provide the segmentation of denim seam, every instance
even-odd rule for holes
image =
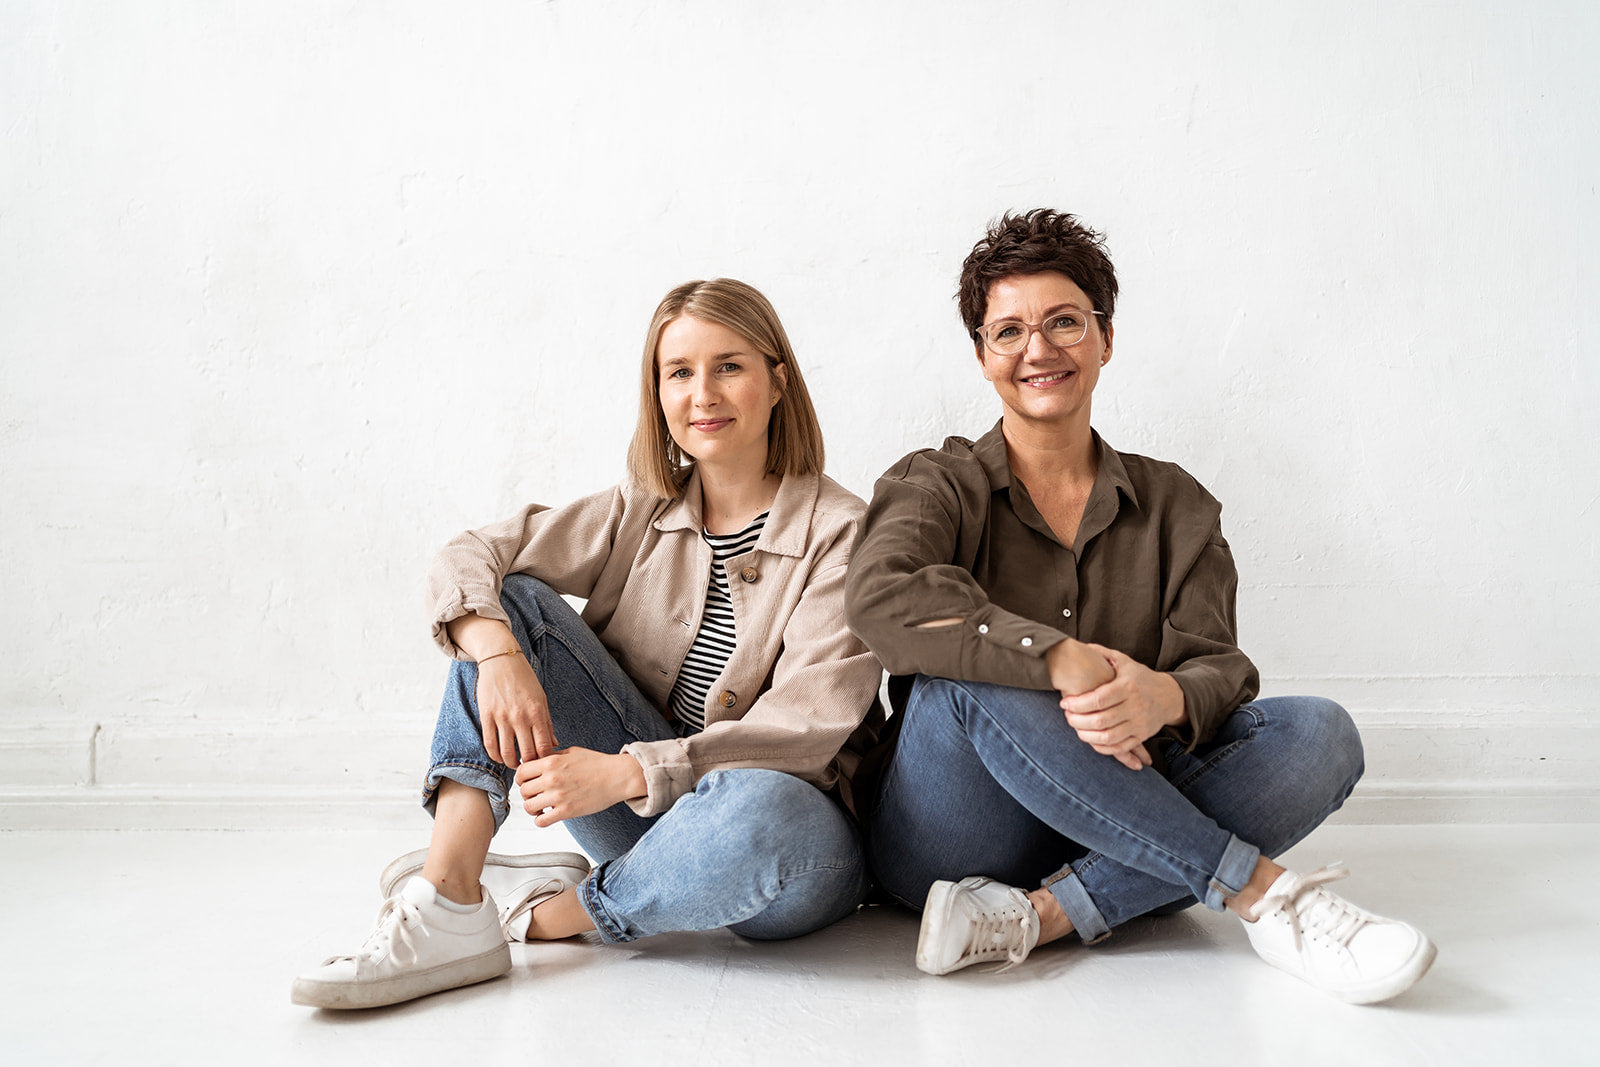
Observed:
[[[1046,887],[1073,924],[1074,930],[1085,945],[1097,945],[1111,936],[1112,930],[1098,906],[1094,902],[1078,872],[1069,865],[1052,877]]]
[[[784,893],[791,883],[811,874],[849,872],[855,865],[814,864],[803,869],[790,872],[786,875],[779,875],[776,892],[757,910],[748,916],[727,922],[724,927],[734,927],[756,918],[774,904]],[[860,902],[858,894],[857,907]]]
[[[508,771],[505,765],[492,761],[487,762],[458,759],[444,759],[430,765],[430,771],[442,767],[459,767],[471,769],[482,770],[498,776],[501,771]]]
[[[594,688],[612,708],[624,730],[637,742],[648,742],[656,739],[643,737],[632,721],[627,709],[627,703],[606,684],[601,671],[586,654],[585,650],[570,642],[562,631],[552,627],[545,621],[541,610],[538,625],[529,634],[529,649],[538,641],[547,637],[559,644],[581,667]]]
[[[444,768],[456,768],[480,772],[497,779],[509,795],[510,786],[505,782],[506,773],[515,773],[499,764],[456,759],[447,759],[431,764],[425,776],[424,789],[428,792],[427,781],[436,776],[437,771]]]
[[[1209,882],[1215,872],[1205,870],[1185,859],[1174,855],[1166,848],[1145,838],[1096,811],[1061,784],[1056,782],[1026,751],[990,711],[978,695],[959,682],[953,683],[978,707],[984,711],[986,719],[1007,742],[1020,758],[1020,764],[1029,768],[1079,812],[1129,838],[1140,842],[1155,852],[1168,858],[1175,866],[1191,870]]]
[[[611,943],[626,943],[637,939],[622,928],[602,902],[598,900],[600,874],[606,864],[595,866],[590,874],[577,888],[578,899],[585,912],[594,923],[602,939]],[[852,864],[817,863],[779,875],[776,890],[750,914],[730,919],[724,926],[736,926],[759,915],[783,893],[786,883],[803,876],[815,873],[849,871]]]
[[[442,760],[431,765],[425,775],[422,790],[422,805],[432,816],[433,810],[431,806],[436,800],[442,781],[451,780],[475,789],[480,787],[473,783],[466,783],[437,772],[448,769],[470,771],[494,780],[500,787],[501,793],[485,788],[481,789],[488,801],[493,815],[495,833],[509,816],[511,807],[510,788],[499,774],[492,769],[494,765],[485,765],[479,762],[456,760]]]
[[[501,764],[455,759],[446,759],[430,764],[424,779],[424,791],[429,793],[428,780],[434,778],[440,769],[453,768],[480,772],[499,781],[509,795],[510,786],[505,782],[506,774],[511,772]]]
[[[1174,787],[1182,791],[1223,763],[1234,754],[1242,749],[1254,739],[1256,734],[1266,725],[1265,718],[1257,708],[1249,704],[1241,706],[1240,711],[1249,711],[1254,721],[1247,735],[1209,754],[1205,761],[1189,772],[1182,779],[1172,780]]]
[[[608,864],[598,864],[577,888],[577,895],[581,906],[595,924],[598,932],[603,940],[613,943],[624,943],[635,940],[616,923],[602,903],[598,899],[600,873]]]

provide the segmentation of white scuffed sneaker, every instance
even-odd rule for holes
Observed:
[[[1038,941],[1040,919],[1024,891],[981,876],[965,878],[959,882],[937,881],[931,886],[924,908],[916,956],[917,968],[929,974],[945,974],[978,963],[1004,960],[1003,971],[1023,961]]]
[[[1256,922],[1243,922],[1253,948],[1264,961],[1299,978],[1337,998],[1352,1003],[1372,1003],[1392,998],[1408,989],[1426,973],[1435,958],[1436,947],[1414,926],[1365,911],[1324,888],[1324,883],[1345,877],[1349,872],[1337,863],[1302,876],[1286,870],[1250,910]]]
[[[540,873],[539,877],[523,882],[500,912],[501,925],[507,940],[526,944],[533,909],[539,904],[558,895],[566,889],[577,884],[587,876],[587,872],[572,878],[571,868],[536,868]]]
[[[487,856],[481,878],[482,885],[500,902],[499,919],[505,936],[509,941],[524,942],[533,906],[586,879],[590,871],[589,861],[579,853],[563,852],[511,855],[490,852]],[[400,856],[387,866],[380,877],[380,890],[385,897],[393,896],[396,887],[421,871],[428,851],[423,848]]]
[[[469,912],[452,911],[438,904],[436,888],[420,875],[407,881],[401,891],[384,902],[373,930],[361,948],[352,955],[333,956],[295,980],[291,994],[293,1004],[336,1009],[368,1008],[402,1002],[435,992],[488,980],[509,972],[512,963],[492,897],[485,889],[482,901]]]

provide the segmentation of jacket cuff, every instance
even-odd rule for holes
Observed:
[[[497,598],[485,592],[455,589],[437,599],[434,607],[431,631],[434,642],[445,654],[456,660],[471,662],[471,657],[458,647],[451,639],[448,632],[449,623],[468,614],[472,614],[510,624],[510,620]]]
[[[647,791],[645,797],[628,799],[625,803],[641,818],[663,814],[682,796],[693,790],[695,777],[692,765],[682,744],[676,740],[648,741],[633,742],[623,747],[622,751],[636,759],[643,769]]]

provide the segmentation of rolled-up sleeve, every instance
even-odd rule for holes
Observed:
[[[468,614],[510,622],[500,603],[501,584],[506,574],[529,573],[562,594],[588,597],[608,559],[624,514],[624,495],[615,487],[555,509],[533,503],[505,520],[455,536],[434,556],[426,576],[426,594],[434,642],[453,659],[470,659],[449,637],[448,623]]]

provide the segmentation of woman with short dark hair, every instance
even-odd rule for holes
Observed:
[[[1235,641],[1236,572],[1214,498],[1179,466],[1113,450],[1091,427],[1092,394],[1113,350],[1116,276],[1101,237],[1070,215],[1042,209],[999,219],[965,260],[957,299],[981,371],[1002,401],[1001,421],[976,442],[956,437],[903,458],[879,480],[857,545],[846,592],[850,624],[888,668],[897,715],[857,781],[874,875],[891,896],[923,911],[917,966],[941,974],[987,959],[1018,963],[1038,944],[1075,933],[1092,945],[1129,918],[1195,904],[1236,912],[1262,958],[1347,1001],[1368,1002],[1392,997],[1416,982],[1434,959],[1433,944],[1412,926],[1366,913],[1323,888],[1342,868],[1297,875],[1271,861],[1321,823],[1347,797],[1363,770],[1361,742],[1345,709],[1315,696],[1257,699],[1258,673]]]

